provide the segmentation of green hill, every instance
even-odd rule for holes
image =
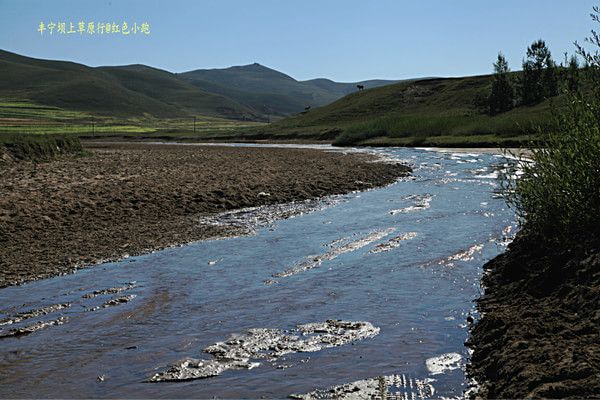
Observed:
[[[200,69],[179,74],[179,76],[200,88],[215,93],[219,93],[266,115],[277,116],[284,116],[300,112],[307,106],[316,107],[328,104],[348,94],[357,90],[356,85],[361,84],[366,87],[376,87],[390,84],[397,81],[377,80],[349,83],[340,83],[325,79],[316,79],[304,81],[298,81],[287,75],[256,63],[248,65],[231,67],[224,69]]]
[[[338,83],[323,78],[300,82],[282,73],[257,64],[220,69],[198,70],[178,74],[142,65],[91,67],[71,62],[35,59],[0,50],[0,73],[3,79],[0,83],[0,99],[12,101],[30,101],[36,104],[117,117],[134,117],[149,116],[159,118],[170,118],[197,115],[242,120],[264,121],[268,117],[282,117],[301,112],[307,106],[317,107],[330,103],[356,90],[356,84],[373,87],[389,84],[395,81],[376,80],[352,83]]]
[[[531,107],[518,107],[501,115],[491,116],[486,113],[485,102],[490,90],[492,76],[475,76],[462,78],[433,78],[399,83],[353,93],[335,102],[241,134],[238,138],[281,140],[328,140],[340,145],[444,145],[448,146],[469,145],[516,145],[529,139],[540,128],[552,129],[551,103],[562,104],[563,97],[559,96]]]
[[[71,62],[42,60],[26,57],[0,50],[0,75],[3,79],[0,83],[0,98],[15,100],[29,100],[39,104],[73,110],[89,112],[101,115],[122,116],[152,116],[162,118],[183,116],[195,114],[237,119],[255,119],[259,117],[251,109],[221,95],[204,91],[178,78],[175,74],[144,66],[105,67],[95,68]]]

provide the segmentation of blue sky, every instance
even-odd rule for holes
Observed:
[[[257,62],[284,72],[298,79],[325,77],[339,81],[355,81],[373,78],[398,79],[425,76],[458,76],[489,73],[497,52],[502,49],[513,69],[518,68],[528,45],[537,38],[545,39],[557,60],[561,60],[564,51],[573,52],[575,40],[583,41],[593,26],[588,14],[596,2],[592,0],[411,0],[314,0],[171,0],[167,1],[147,0],[0,0],[0,48],[34,57],[75,61],[94,66],[141,63],[176,72],[202,68],[218,68]],[[40,35],[36,30],[40,21],[146,22],[150,24],[151,34],[125,37],[117,35]]]

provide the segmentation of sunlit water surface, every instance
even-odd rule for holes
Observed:
[[[464,364],[469,357],[464,342],[468,334],[466,319],[473,311],[473,300],[479,296],[483,263],[504,250],[508,238],[515,232],[514,216],[497,193],[499,189],[495,171],[506,161],[501,156],[486,154],[460,154],[412,149],[382,149],[373,151],[411,163],[415,176],[384,188],[332,198],[324,208],[259,228],[254,235],[202,242],[97,266],[73,274],[0,290],[0,319],[58,303],[71,303],[70,307],[2,327],[0,332],[66,316],[65,322],[30,334],[0,339],[0,397],[233,397],[237,398],[286,397],[293,393],[305,393],[371,377],[398,374],[411,379],[427,380],[435,389],[434,397],[458,397],[465,389]],[[263,360],[258,368],[225,371],[219,376],[191,381],[150,383],[145,381],[171,363],[189,357],[211,359],[202,349],[251,328],[295,329],[295,325],[332,319],[366,321],[381,329],[376,336],[337,347],[306,353],[290,353],[274,362]],[[462,367],[437,373],[427,366],[427,359],[449,353],[460,354]],[[120,293],[81,297],[96,290],[123,286],[131,282],[133,287]],[[91,311],[110,299],[125,295],[137,295],[128,302]]]

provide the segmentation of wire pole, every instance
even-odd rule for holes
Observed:
[[[196,116],[194,116],[194,120],[193,131],[195,135],[196,132]]]

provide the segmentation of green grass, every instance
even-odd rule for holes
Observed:
[[[87,119],[92,118],[91,114],[83,112],[62,109],[58,107],[40,105],[29,101],[21,101],[15,100],[13,101],[0,101],[0,118],[29,119],[33,118],[38,119],[45,119],[51,121],[71,121],[75,119]]]
[[[212,71],[195,71],[184,74],[174,74],[141,65],[93,68],[73,63],[38,60],[0,51],[0,73],[7,78],[0,87],[0,135],[17,133],[77,135],[83,137],[125,137],[159,139],[243,141],[325,141],[340,145],[473,145],[498,146],[523,144],[537,133],[538,128],[547,131],[555,130],[551,102],[559,109],[565,106],[563,95],[530,107],[520,107],[494,117],[486,114],[484,104],[491,87],[491,76],[413,80],[352,93],[330,104],[267,124],[245,120],[250,106],[236,106],[198,86],[199,82],[211,82],[215,85],[238,82],[243,93],[256,95],[259,103],[266,101],[262,91],[297,87],[298,81],[262,66],[250,66]],[[332,91],[349,90],[332,81],[315,80],[304,83]],[[283,93],[270,93],[270,100],[279,102]],[[266,80],[272,85],[263,87]],[[194,114],[197,120],[194,133]]]

